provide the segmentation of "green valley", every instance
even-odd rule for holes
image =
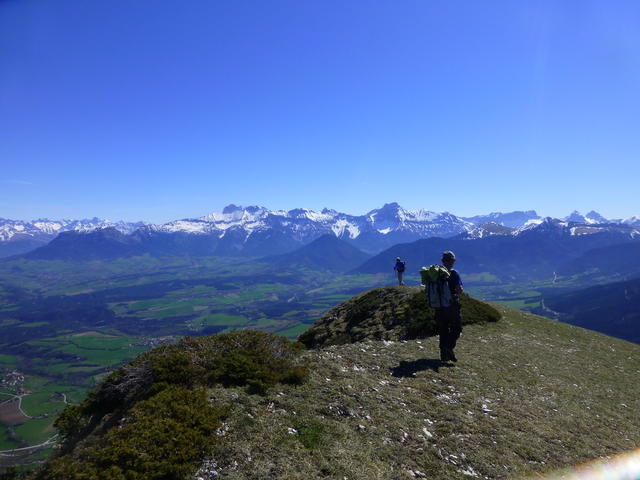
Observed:
[[[243,260],[212,258],[159,258],[144,256],[111,261],[69,262],[19,259],[0,263],[0,367],[5,395],[0,397],[0,420],[4,427],[0,450],[22,449],[54,439],[53,421],[67,403],[77,403],[110,371],[139,354],[157,345],[173,342],[184,336],[197,336],[246,328],[250,328],[295,338],[329,308],[352,295],[377,284],[383,279],[374,275],[337,275],[326,271],[301,268],[279,270],[270,264]],[[5,464],[38,462],[44,453],[38,449],[5,453]],[[50,445],[43,445],[42,449],[50,452]],[[18,396],[21,402],[20,409],[15,401]]]
[[[160,257],[145,256],[122,259],[82,262],[17,259],[0,262],[0,370],[2,374],[2,395],[0,407],[0,421],[4,427],[0,450],[25,449],[6,454],[5,464],[27,464],[39,460],[50,451],[51,443],[32,451],[27,448],[56,438],[51,425],[66,403],[77,403],[111,371],[137,355],[161,344],[172,343],[185,336],[201,336],[241,329],[254,329],[294,339],[303,333],[329,309],[359,293],[376,286],[394,284],[392,272],[385,274],[343,274],[303,265],[280,267],[270,262],[212,257]],[[467,291],[475,297],[534,312],[542,312],[541,298],[549,293],[575,289],[584,283],[578,277],[521,282],[489,272],[466,273],[460,265]],[[419,277],[408,271],[407,284],[418,285]]]

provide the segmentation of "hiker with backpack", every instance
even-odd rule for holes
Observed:
[[[457,341],[462,331],[462,322],[460,296],[463,292],[463,285],[459,274],[453,267],[456,260],[455,254],[450,251],[445,251],[442,256],[442,266],[436,265],[421,268],[422,281],[425,286],[428,302],[435,310],[435,319],[437,324],[439,336],[440,357],[441,361],[457,361],[454,351]]]
[[[397,257],[394,269],[397,273],[398,281],[400,286],[406,285],[405,284],[403,280],[403,275],[406,268],[406,263],[403,261],[401,261],[400,257]]]

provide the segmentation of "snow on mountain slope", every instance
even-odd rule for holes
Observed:
[[[464,238],[469,239],[476,239],[483,238],[496,235],[513,235],[515,229],[502,225],[498,224],[495,222],[488,222],[477,227],[472,230],[465,235]]]
[[[517,236],[532,233],[541,233],[576,236],[607,233],[620,235],[624,238],[634,239],[640,233],[640,229],[631,225],[607,223],[577,222],[555,219],[550,217],[546,217],[540,221],[532,221],[513,231],[513,235]]]
[[[507,227],[516,228],[522,227],[529,222],[541,221],[542,219],[536,212],[535,210],[531,210],[527,211],[515,211],[506,213],[498,212],[493,212],[487,215],[479,215],[472,217],[466,217],[462,219],[478,226],[489,223],[493,223]]]
[[[39,219],[31,221],[15,220],[0,218],[0,241],[6,242],[30,239],[34,239],[46,241],[50,240],[60,232],[73,230],[78,231],[91,231],[100,228],[113,227],[125,234],[129,234],[145,224],[141,222],[130,223],[121,221],[115,222],[98,218],[77,220],[70,220],[66,219],[60,220]]]
[[[167,242],[172,244],[172,249],[179,249],[185,240],[178,240],[177,236],[193,237],[188,242],[200,251],[218,255],[257,255],[278,254],[297,248],[327,234],[331,234],[369,253],[378,252],[395,244],[412,242],[418,239],[436,237],[445,238],[463,235],[467,238],[481,238],[494,235],[521,235],[530,232],[545,232],[553,234],[584,235],[617,229],[635,235],[640,235],[640,217],[633,217],[618,223],[606,219],[593,210],[585,216],[575,211],[565,219],[540,218],[535,211],[495,212],[487,215],[464,218],[445,212],[436,212],[424,209],[408,210],[395,203],[390,203],[361,215],[350,215],[326,208],[319,212],[304,208],[273,211],[261,206],[244,207],[230,204],[220,212],[214,212],[198,218],[185,218],[158,225],[109,221],[96,218],[81,220],[54,220],[42,219],[27,221],[0,219],[0,243],[9,242],[31,242],[23,247],[23,252],[33,247],[32,242],[48,243],[59,233],[67,231],[89,232],[110,226],[125,234],[135,233],[144,242],[152,242],[158,249],[166,248]]]
[[[591,224],[620,223],[615,221],[606,219],[601,215],[597,212],[593,210],[585,215],[582,214],[575,209],[569,216],[565,217],[565,221],[576,223]]]

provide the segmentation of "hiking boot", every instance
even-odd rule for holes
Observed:
[[[445,349],[441,349],[440,352],[440,360],[443,362],[447,362],[450,358],[448,352],[449,351]]]
[[[448,356],[448,359],[454,362],[457,362],[457,359],[454,353],[453,349],[449,349],[447,352]]]

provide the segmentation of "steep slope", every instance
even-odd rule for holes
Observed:
[[[9,241],[0,241],[0,258],[10,257],[16,255],[20,255],[36,249],[47,244],[47,241],[43,240],[38,240],[30,238],[14,238]]]
[[[544,298],[544,305],[559,315],[559,319],[570,324],[597,331],[633,342],[640,343],[640,279],[637,279],[601,285]]]
[[[290,253],[274,256],[267,257],[261,260],[283,268],[287,268],[295,266],[339,272],[344,272],[352,269],[361,264],[371,256],[359,250],[348,243],[339,239],[333,235],[324,235],[310,243]]]
[[[457,350],[459,361],[456,365],[437,361],[436,339],[419,339],[406,341],[370,340],[297,353],[286,342],[268,341],[269,337],[241,334],[232,338],[188,339],[175,346],[157,349],[117,372],[101,385],[82,407],[70,407],[59,423],[69,440],[61,455],[36,476],[40,479],[80,479],[90,465],[97,478],[117,478],[122,468],[147,472],[143,478],[260,479],[348,478],[353,479],[438,478],[510,478],[549,471],[640,446],[640,346],[522,312],[498,306],[501,321],[466,325]],[[349,309],[360,309],[359,320],[375,317],[379,304],[354,299]],[[392,310],[406,309],[406,300],[421,292],[408,293],[394,287],[389,297],[400,301]],[[182,460],[170,476],[159,469],[170,468],[172,459]],[[135,405],[131,403],[142,391],[153,396]],[[172,452],[157,458],[146,454],[147,443],[152,452]],[[101,422],[86,423],[96,411]],[[131,434],[142,435],[141,443],[132,443]],[[99,450],[100,442],[111,442],[108,450]]]
[[[607,246],[589,250],[578,257],[566,263],[559,268],[558,274],[565,277],[578,276],[603,277],[612,276],[631,276],[640,275],[640,242],[635,241],[621,244]]]

